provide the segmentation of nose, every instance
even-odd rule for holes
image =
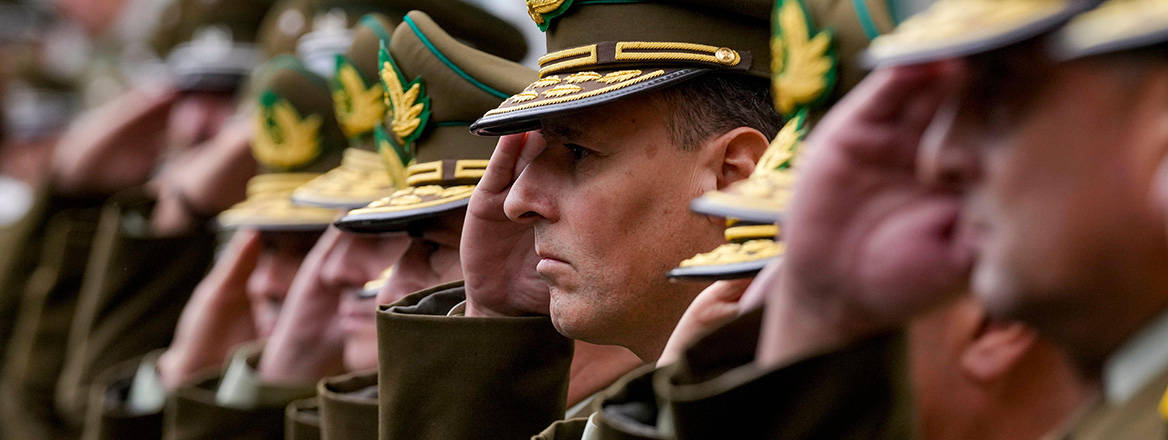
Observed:
[[[963,107],[959,98],[953,98],[942,106],[922,138],[917,160],[917,175],[920,180],[931,187],[958,191],[962,190],[980,175],[980,166],[977,155],[973,147],[972,131],[968,130],[963,123]]]
[[[553,153],[551,148],[547,148],[536,157],[519,175],[509,192],[504,203],[504,213],[511,220],[515,222],[529,224],[541,221],[555,222],[558,216],[555,192],[556,181],[552,157]]]
[[[362,287],[367,280],[361,269],[363,265],[359,261],[368,254],[364,250],[360,239],[351,233],[342,233],[338,236],[333,248],[322,263],[320,276],[322,284],[338,291]]]
[[[300,261],[292,261],[293,265],[289,271],[286,266],[292,264],[286,258],[282,258],[277,253],[264,252],[256,262],[256,268],[248,278],[248,295],[255,300],[262,302],[272,301],[276,302],[283,301],[294,276]]]

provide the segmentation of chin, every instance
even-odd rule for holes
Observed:
[[[553,325],[560,334],[569,338],[590,342],[593,332],[595,317],[589,313],[597,309],[586,304],[577,297],[571,297],[561,294],[557,294],[557,289],[553,289],[550,301],[549,313]]]
[[[1039,280],[1028,278],[1025,271],[1011,269],[1006,266],[981,264],[975,268],[972,281],[973,292],[976,297],[985,307],[988,314],[995,319],[1021,321],[1034,326],[1040,327],[1051,309],[1057,305],[1049,303],[1058,296],[1051,297],[1048,289],[1040,285]]]
[[[343,363],[345,368],[348,372],[375,369],[378,365],[378,352],[375,339],[371,341],[347,341],[344,346],[343,353]]]

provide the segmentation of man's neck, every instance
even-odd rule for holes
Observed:
[[[573,358],[570,369],[570,376],[567,405],[571,407],[609,386],[623,375],[645,363],[630,351],[622,347],[595,345],[576,340]]]

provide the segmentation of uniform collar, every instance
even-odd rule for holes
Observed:
[[[1116,405],[1125,403],[1168,368],[1168,311],[1164,311],[1130,338],[1105,361],[1102,375],[1104,395],[1108,404]]]

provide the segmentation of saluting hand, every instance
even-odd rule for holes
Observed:
[[[181,314],[172,344],[158,360],[158,367],[161,379],[168,389],[174,389],[186,383],[196,374],[207,369],[221,366],[237,345],[256,339],[257,335],[246,290],[247,281],[256,266],[260,250],[259,231],[246,229],[238,231],[232,238],[222,257],[207,276],[196,288]]]
[[[51,160],[52,177],[57,190],[67,194],[108,194],[146,182],[155,168],[166,142],[166,131],[170,110],[181,95],[170,87],[159,90],[143,88],[130,90],[112,101],[85,113],[72,123],[61,138]]]
[[[775,364],[901,324],[916,314],[953,298],[964,288],[971,258],[957,246],[956,235],[959,195],[920,183],[915,174],[917,153],[921,139],[941,103],[951,95],[964,76],[960,64],[945,62],[876,71],[842,101],[819,123],[808,140],[808,153],[791,207],[784,220],[786,252],[780,269],[764,271],[755,281],[772,287],[767,303],[767,316],[759,353],[764,364]]]
[[[657,363],[658,367],[669,364],[681,358],[687,348],[704,336],[733,320],[754,305],[746,302],[743,294],[751,284],[752,278],[719,281],[712,284],[701,292],[688,307],[672,333]]]
[[[460,246],[461,262],[466,282],[467,316],[514,316],[549,313],[549,291],[547,285],[539,276],[535,269],[539,259],[535,252],[532,225],[513,222],[504,213],[504,203],[515,181],[532,161],[547,147],[540,133],[532,132],[526,134],[509,135],[501,138],[491,158],[484,176],[476,188],[469,203]]]
[[[322,377],[343,372],[342,358],[344,342],[344,334],[338,322],[342,318],[338,313],[342,292],[337,287],[323,283],[322,270],[331,254],[336,251],[342,232],[334,227],[329,227],[306,256],[292,282],[287,298],[261,356],[258,371],[261,378],[268,381],[289,383],[313,381]]]

